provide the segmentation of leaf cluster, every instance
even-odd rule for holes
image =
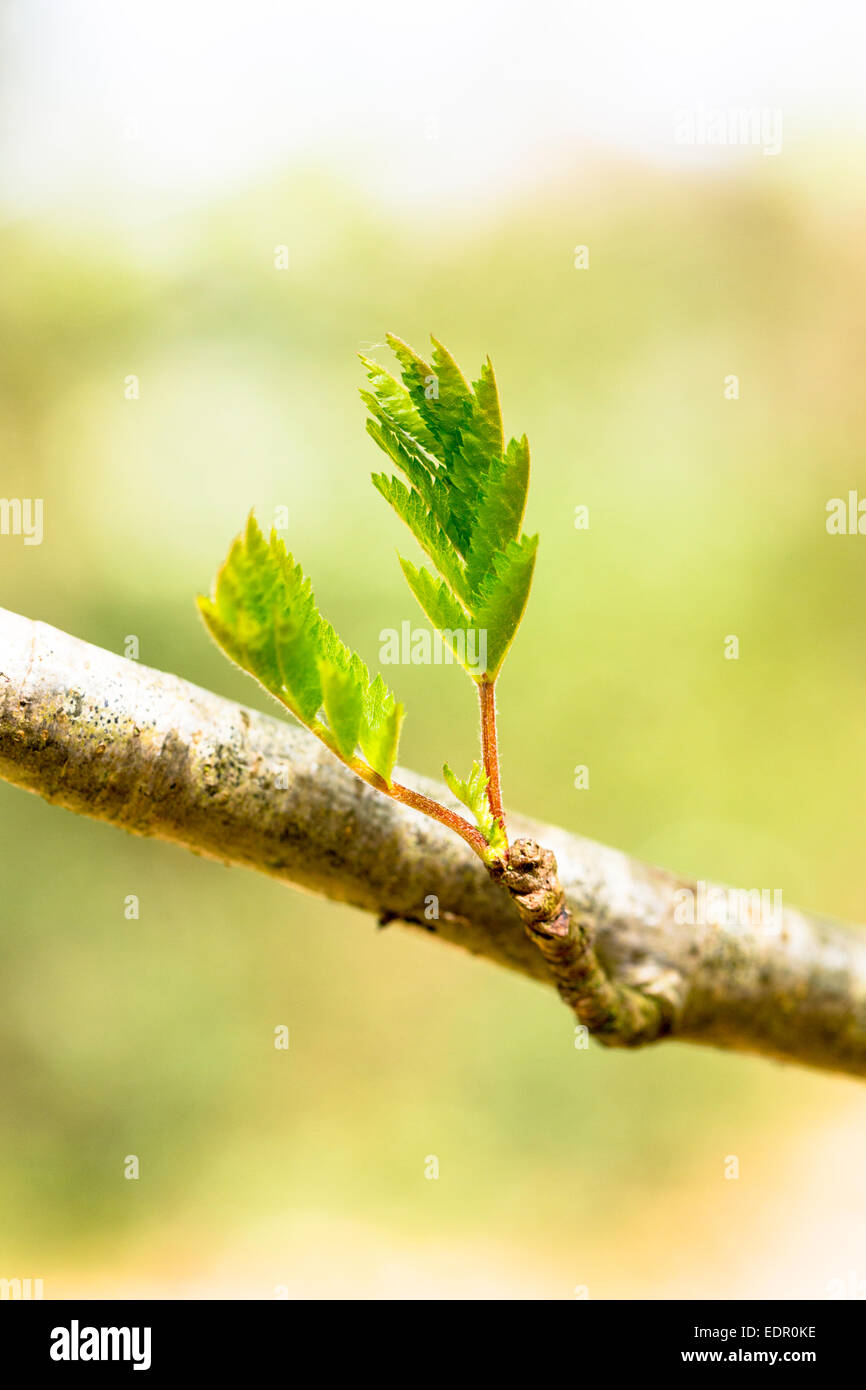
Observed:
[[[404,711],[378,674],[374,680],[359,655],[349,650],[318,611],[310,582],[274,530],[267,540],[251,513],[244,533],[237,537],[217,574],[211,599],[199,596],[198,607],[212,637],[231,659],[260,682],[343,761],[351,763],[359,747],[368,767],[390,785]]]
[[[524,613],[533,574],[538,538],[521,532],[529,479],[530,455],[526,435],[505,444],[498,391],[492,366],[488,358],[477,381],[468,383],[450,353],[435,338],[429,363],[394,335],[387,336],[402,371],[400,382],[370,358],[362,357],[371,388],[360,392],[370,413],[366,429],[402,475],[373,474],[373,483],[405,523],[438,572],[438,576],[400,556],[402,570],[419,605],[475,680],[494,681]],[[469,666],[467,653],[487,652],[483,672]]]
[[[476,382],[468,383],[448,351],[434,339],[430,363],[396,337],[388,336],[401,370],[399,381],[371,359],[363,358],[370,387],[360,393],[370,413],[366,429],[402,475],[373,474],[374,484],[409,528],[437,572],[399,557],[403,573],[422,610],[476,682],[494,683],[527,604],[538,540],[521,532],[529,479],[529,447],[525,436],[505,443],[497,385],[489,358]],[[211,596],[197,599],[204,622],[217,644],[354,771],[406,800],[412,794],[392,781],[404,711],[379,674],[373,679],[360,656],[345,645],[316,607],[311,583],[275,531],[266,539],[252,513],[216,576]],[[491,854],[505,853],[505,831],[491,813],[487,772],[477,761],[465,781],[444,767],[448,788],[471,812]]]

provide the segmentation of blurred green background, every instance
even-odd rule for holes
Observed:
[[[866,486],[862,352],[866,322],[865,207],[817,198],[809,164],[715,178],[610,160],[541,181],[533,196],[441,218],[400,216],[321,167],[260,179],[167,217],[138,240],[37,215],[6,220],[0,236],[2,494],[45,498],[45,543],[0,540],[1,604],[118,652],[137,635],[141,660],[263,709],[268,701],[209,644],[193,605],[252,505],[264,523],[288,506],[288,543],[314,578],[320,608],[376,669],[380,629],[419,620],[393,553],[411,544],[368,481],[379,460],[364,432],[357,350],[371,351],[389,328],[420,347],[433,330],[471,373],[492,354],[510,433],[528,432],[535,467],[527,524],[542,535],[534,596],[499,687],[506,802],[695,877],[783,890],[786,902],[862,920],[866,539],[826,534],[826,500]],[[417,1296],[641,1297],[824,1296],[827,1282],[863,1266],[866,1100],[855,1082],[676,1044],[624,1056],[574,1050],[571,1018],[550,992],[418,936],[378,931],[366,916],[67,814],[0,784],[3,885],[0,1004],[4,1062],[0,1126],[0,1274],[44,1277],[46,1297],[70,1294]],[[472,690],[453,668],[385,668],[408,710],[400,761],[426,774],[469,763],[476,747]],[[275,1025],[290,1027],[290,1051],[274,1051]],[[574,765],[589,765],[590,790],[574,790]],[[141,1179],[123,1179],[125,1155],[139,1155]],[[574,269],[574,245],[590,247],[590,269]],[[140,920],[124,919],[124,897],[140,896]],[[740,660],[723,659],[726,635],[739,636]],[[274,246],[289,246],[290,269],[274,269]],[[725,1157],[739,1156],[741,1179],[725,1181]],[[574,529],[576,505],[589,506],[590,530]],[[740,399],[724,398],[727,374],[739,375]],[[124,398],[127,375],[139,377],[140,399]]]

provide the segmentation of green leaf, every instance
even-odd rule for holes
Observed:
[[[492,364],[488,357],[482,366],[480,378],[472,384],[477,404],[475,431],[481,444],[492,458],[503,454],[504,445],[503,426],[498,388]]]
[[[432,364],[425,361],[408,345],[394,335],[386,333],[386,340],[400,363],[402,379],[410,400],[420,416],[432,450],[437,451],[441,448],[441,435],[442,415],[437,410],[438,379]]]
[[[420,494],[405,487],[400,480],[383,474],[374,474],[372,480],[377,489],[390,504],[412,532],[416,539],[445,578],[452,592],[459,598],[468,596],[468,592],[463,563],[450,539],[426,506]]]
[[[423,611],[437,629],[459,663],[476,679],[481,677],[483,670],[477,663],[483,653],[476,631],[467,613],[453,595],[444,580],[438,580],[424,567],[418,568],[402,557],[398,557],[403,572],[411,589]]]
[[[449,490],[456,495],[450,510],[452,529],[450,533],[458,549],[464,554],[468,541],[472,510],[478,495],[478,477],[463,448],[463,434],[470,424],[474,408],[474,399],[471,389],[450,354],[434,339],[432,362],[428,363],[398,338],[389,334],[387,340],[400,361],[404,383],[422,418],[425,429],[434,440],[433,451],[446,476]]]
[[[524,535],[519,542],[512,542],[504,553],[494,558],[492,569],[484,581],[473,602],[473,618],[479,629],[486,631],[487,663],[487,678],[492,681],[496,678],[522,618],[527,602],[534,569],[538,538]]]
[[[389,784],[396,759],[404,712],[404,706],[397,702],[378,674],[365,696],[364,711],[359,738],[360,748],[370,767]]]
[[[404,710],[378,675],[374,682],[360,657],[348,649],[318,611],[310,582],[274,530],[267,541],[251,513],[245,532],[235,540],[216,578],[211,598],[200,596],[197,604],[211,636],[233,661],[252,676],[345,761],[352,761],[358,745],[372,770],[390,783]]]
[[[487,679],[496,677],[524,612],[533,573],[537,540],[521,532],[528,488],[530,459],[527,437],[511,440],[505,448],[497,383],[489,358],[483,365],[478,379],[470,385],[447,349],[435,339],[430,363],[400,339],[386,335],[401,367],[402,384],[368,359],[364,359],[372,389],[361,394],[371,414],[366,426],[373,439],[405,476],[409,487],[396,477],[375,473],[373,483],[403,520],[441,575],[441,581],[401,559],[404,574],[423,610],[442,633],[454,630],[459,609],[463,627],[487,634]]]
[[[301,721],[309,724],[321,705],[321,689],[318,673],[316,632],[319,619],[309,582],[280,542],[268,544],[251,514],[245,532],[235,540],[215,582],[212,599],[199,598],[199,608],[212,636],[235,662],[250,673],[271,693],[291,709]]]
[[[364,703],[363,687],[352,669],[342,669],[337,665],[330,662],[322,662],[320,669],[324,707],[328,722],[339,751],[346,760],[351,760],[359,739]]]
[[[476,818],[479,823],[485,815],[491,819],[486,792],[488,779],[483,767],[478,761],[474,761],[468,778],[464,780],[457,777],[448,764],[444,765],[443,771],[446,782],[453,794]]]
[[[382,410],[395,425],[403,429],[425,449],[435,454],[435,439],[428,431],[421,414],[406,388],[375,361],[359,353],[366,370],[373,392],[362,392],[362,398],[372,395]]]
[[[487,840],[491,851],[485,857],[488,862],[496,859],[504,860],[508,850],[507,836],[499,822],[494,822],[493,829]]]
[[[475,818],[478,827],[491,849],[498,855],[507,848],[506,840],[501,827],[491,814],[487,793],[488,779],[483,767],[479,762],[475,760],[468,778],[464,780],[457,777],[447,763],[442,767],[446,783],[454,796],[465,806]]]
[[[433,345],[432,364],[435,387],[430,402],[430,418],[437,426],[433,431],[441,441],[447,457],[455,471],[455,481],[460,487],[460,475],[467,473],[462,448],[464,432],[470,427],[476,406],[471,388],[448,350],[436,339],[432,338]],[[466,495],[471,498],[475,490],[474,480],[469,475],[466,480]]]
[[[520,441],[512,439],[504,457],[493,464],[487,476],[484,495],[477,510],[471,547],[467,563],[467,581],[471,593],[476,594],[486,577],[493,569],[495,556],[519,537],[526,503],[529,479],[529,445],[524,435]]]
[[[366,422],[368,433],[404,474],[414,491],[418,492],[426,507],[453,545],[458,537],[450,533],[450,504],[448,488],[439,476],[435,465],[412,438],[390,421],[367,393],[361,392],[374,417]]]

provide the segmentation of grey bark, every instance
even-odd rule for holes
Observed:
[[[336,761],[310,734],[282,719],[256,713],[171,676],[82,642],[49,626],[0,610],[0,776],[60,806],[248,868],[438,936],[549,985],[548,964],[526,935],[514,902],[457,835],[368,787]],[[592,929],[599,958],[613,979],[662,1002],[671,1037],[735,1049],[866,1076],[866,930],[785,908],[780,931],[765,926],[681,925],[674,919],[680,890],[696,891],[695,883],[563,830],[509,815],[509,832],[531,838],[555,853],[569,909]],[[406,771],[399,780],[453,806],[447,790]],[[431,894],[438,900],[439,920],[426,920],[424,904]]]

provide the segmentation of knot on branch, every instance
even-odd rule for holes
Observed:
[[[553,852],[542,847],[533,839],[518,839],[510,845],[506,863],[502,866],[499,876],[513,898],[527,930],[544,936],[565,937],[569,934],[568,914],[564,912],[565,897],[564,890],[559,880],[557,863]]]
[[[573,1009],[581,1023],[608,1045],[635,1046],[660,1036],[669,1026],[659,1002],[609,978],[595,953],[592,941],[592,918],[587,914],[573,915],[567,905],[554,854],[531,839],[518,839],[511,844],[505,861],[490,868],[492,876],[506,887],[517,907],[529,938],[539,947],[562,998]]]

